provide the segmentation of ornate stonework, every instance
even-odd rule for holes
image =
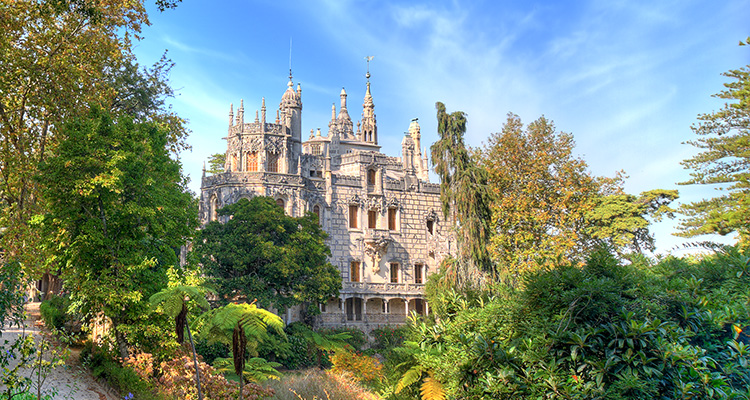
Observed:
[[[329,235],[330,261],[340,268],[343,284],[340,296],[322,304],[318,324],[324,326],[355,325],[367,331],[386,324],[404,323],[409,312],[427,313],[429,308],[423,298],[423,289],[428,275],[435,272],[441,260],[452,251],[453,238],[447,222],[439,220],[439,185],[429,182],[427,159],[420,150],[421,135],[417,121],[412,121],[402,143],[401,157],[391,157],[380,152],[369,73],[361,121],[355,130],[348,111],[346,90],[341,90],[339,113],[334,105],[327,135],[311,131],[308,140],[302,142],[301,116],[302,106],[300,85],[294,90],[291,78],[281,100],[274,124],[266,122],[265,98],[261,111],[252,123],[245,123],[243,101],[235,114],[230,106],[225,173],[202,177],[200,215],[204,224],[216,218],[216,209],[248,197],[267,196],[274,197],[289,215],[298,216],[311,212],[318,216],[321,226]],[[281,315],[289,322],[298,319],[297,310],[288,310]]]

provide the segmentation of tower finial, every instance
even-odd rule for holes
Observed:
[[[289,81],[288,86],[291,87],[293,86],[292,81],[292,39],[290,36],[290,43],[289,62]]]
[[[369,71],[369,64],[372,59],[374,59],[374,56],[366,56],[365,58],[367,62],[367,70],[366,77],[369,83],[370,74]]]

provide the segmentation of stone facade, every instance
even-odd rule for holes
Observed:
[[[235,112],[230,106],[225,172],[208,176],[204,171],[201,187],[200,214],[203,224],[216,219],[216,210],[244,197],[271,196],[293,217],[311,212],[317,215],[323,228],[329,235],[328,243],[332,253],[329,261],[340,269],[343,285],[340,296],[320,305],[322,313],[317,319],[318,326],[355,326],[367,331],[383,325],[404,323],[409,312],[428,313],[429,308],[422,295],[427,276],[435,271],[441,260],[455,248],[455,241],[440,211],[439,185],[429,182],[427,157],[422,155],[419,124],[416,119],[411,122],[402,142],[402,157],[391,157],[381,153],[368,73],[361,121],[354,125],[348,112],[346,93],[342,88],[338,113],[334,104],[326,136],[312,130],[307,141],[302,141],[301,123],[302,101],[300,84],[294,89],[291,77],[272,124],[266,121],[265,99],[253,122],[246,123],[243,102]],[[295,312],[287,311],[287,322],[295,320]]]

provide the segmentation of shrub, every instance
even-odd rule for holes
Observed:
[[[345,350],[338,350],[331,357],[332,367],[331,372],[338,375],[347,374],[352,377],[355,381],[373,384],[382,381],[384,377],[382,370],[382,364],[374,358],[363,354]]]
[[[94,377],[106,380],[111,387],[121,393],[130,393],[133,400],[150,400],[159,398],[148,381],[141,378],[137,372],[129,366],[121,364],[114,355],[103,348],[93,344],[90,341],[85,343],[80,355],[80,357],[84,365],[90,368]]]
[[[65,325],[68,320],[68,316],[67,312],[70,302],[66,297],[52,295],[40,304],[40,313],[43,320],[48,327],[63,331]]]
[[[393,348],[401,345],[404,341],[408,332],[409,328],[405,326],[391,327],[384,327],[373,330],[369,335],[373,337],[374,341],[371,347],[376,350],[388,351]]]
[[[312,369],[297,373],[285,374],[279,381],[270,382],[269,386],[275,389],[276,393],[270,400],[381,400],[379,396],[371,393],[349,377],[335,374],[330,371],[321,371],[317,369]]]

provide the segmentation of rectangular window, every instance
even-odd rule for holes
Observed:
[[[248,152],[247,155],[247,169],[245,170],[252,172],[258,171],[258,153],[256,152]]]
[[[390,282],[393,283],[397,283],[399,282],[398,275],[399,264],[397,263],[391,263],[390,266]]]
[[[356,261],[352,261],[350,264],[350,282],[360,282],[360,262]]]
[[[414,280],[416,284],[422,284],[423,282],[423,265],[421,264],[416,264],[414,267]]]
[[[369,210],[368,213],[368,228],[375,229],[377,226],[377,211],[373,210]]]
[[[358,228],[358,206],[356,205],[350,205],[349,208],[349,228],[353,228],[354,229]]]
[[[392,231],[396,231],[396,211],[398,211],[394,208],[389,208],[388,211],[388,229]]]
[[[369,169],[367,172],[367,184],[371,186],[375,185],[376,181],[376,171],[373,169]]]

